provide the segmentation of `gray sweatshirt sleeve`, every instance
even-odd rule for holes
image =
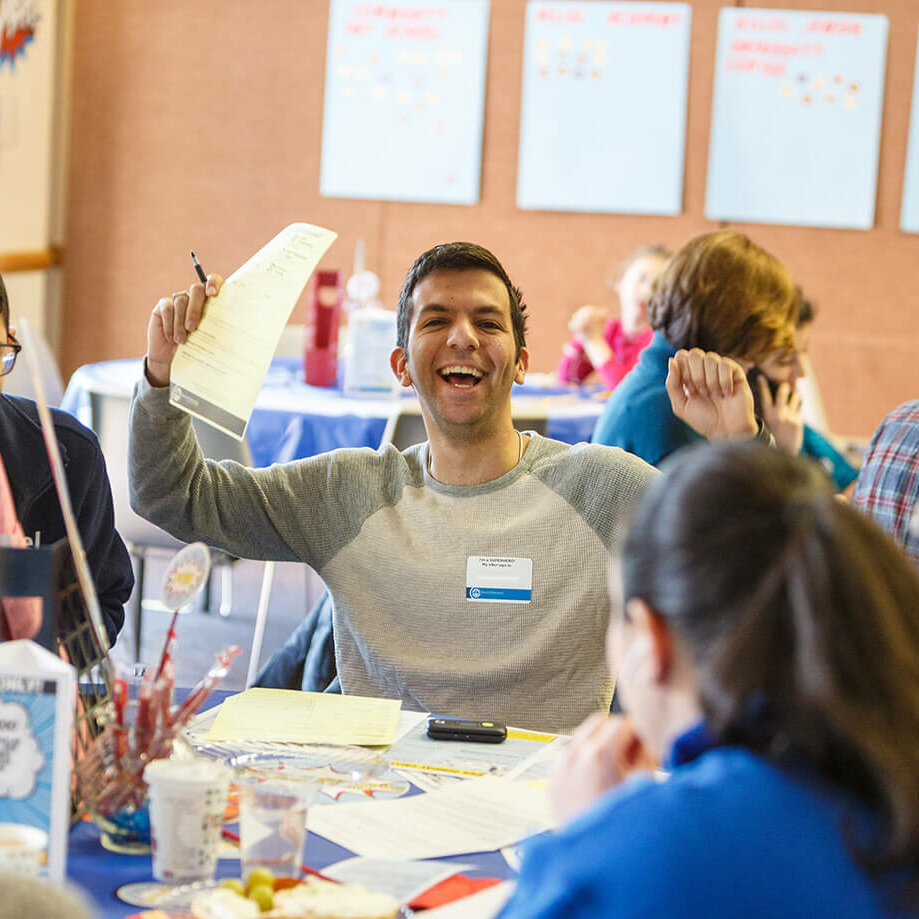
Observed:
[[[231,461],[218,462],[202,458],[189,415],[169,405],[167,388],[152,388],[144,378],[136,385],[131,409],[128,459],[132,507],[138,513],[182,541],[200,540],[238,556],[260,560],[305,561],[318,571],[359,532],[366,518],[383,504],[395,503],[404,481],[405,459],[394,448],[380,453],[365,448],[340,450],[303,460],[256,470]]]

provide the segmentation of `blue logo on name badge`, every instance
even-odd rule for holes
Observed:
[[[518,602],[531,603],[533,590],[506,588],[472,587],[466,587],[466,599]]]

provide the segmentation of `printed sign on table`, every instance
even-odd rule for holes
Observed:
[[[888,25],[886,16],[836,13],[731,8],[720,11],[705,213],[708,219],[861,229],[871,228],[874,217]]]
[[[525,209],[660,214],[671,215],[681,213],[691,9],[686,3],[589,2],[565,3],[532,0],[527,6],[517,197],[518,206]]]
[[[488,0],[446,0],[385,3],[331,0],[325,90],[320,192],[327,196],[443,203],[474,204],[479,198],[489,6]]]
[[[73,667],[45,649],[28,640],[0,642],[0,843],[4,848],[0,869],[45,875],[60,883],[65,878],[67,837],[70,812],[70,756],[75,697],[75,672]]]
[[[910,125],[901,209],[900,227],[904,232],[919,233],[919,45],[917,45],[917,53],[914,76]]]

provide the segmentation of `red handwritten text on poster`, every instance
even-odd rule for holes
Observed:
[[[807,21],[804,30],[805,33],[815,33],[839,35],[854,36],[859,36],[862,32],[862,23],[858,21],[844,20],[836,20],[825,18],[814,18]]]
[[[775,42],[747,39],[734,39],[730,46],[730,52],[736,54],[748,54],[786,58],[821,57],[825,51],[823,44],[810,42],[800,43]]]
[[[401,38],[417,40],[436,40],[440,38],[440,32],[436,27],[429,25],[407,25],[403,26],[391,25],[385,29],[384,34],[386,38]]]
[[[763,16],[741,15],[736,18],[734,22],[734,28],[739,31],[774,32],[788,32],[790,28],[789,22],[787,18],[780,16]]]
[[[609,15],[606,20],[608,24],[623,26],[635,26],[672,27],[677,25],[683,21],[683,14],[678,12],[664,13],[652,11],[632,12],[625,12],[614,10]]]
[[[725,63],[725,70],[729,73],[758,73],[770,77],[782,77],[786,75],[786,64],[782,61],[775,61],[739,56],[729,56]]]
[[[350,13],[353,18],[362,18],[400,20],[415,20],[446,19],[448,12],[445,7],[427,7],[407,6],[367,3],[356,3],[352,5]]]
[[[543,7],[538,10],[536,14],[536,21],[542,23],[553,23],[568,24],[579,23],[583,21],[583,14],[580,9],[558,8],[549,8]]]

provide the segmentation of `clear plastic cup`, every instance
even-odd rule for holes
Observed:
[[[247,876],[255,868],[268,868],[275,876],[299,878],[306,835],[306,823],[310,786],[301,782],[292,782],[249,775],[239,777],[240,807],[240,857],[243,876]]]
[[[153,876],[158,880],[173,884],[209,880],[214,877],[231,770],[222,764],[205,760],[167,760],[152,761],[144,770],[144,776],[149,788],[151,829],[153,853]]]

